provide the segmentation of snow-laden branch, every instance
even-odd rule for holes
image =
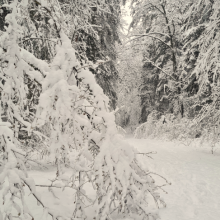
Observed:
[[[0,176],[0,183],[4,183],[7,177],[10,187],[5,186],[5,198],[12,207],[14,196],[21,200],[23,215],[29,213],[24,202],[25,184],[35,199],[47,213],[54,218],[60,219],[65,218],[65,213],[55,214],[56,210],[46,207],[36,190],[34,181],[29,177],[26,168],[26,156],[18,150],[20,146],[18,137],[21,130],[25,130],[30,138],[32,132],[46,142],[47,147],[42,146],[49,154],[50,159],[57,169],[55,175],[64,185],[63,189],[69,185],[76,189],[75,202],[71,210],[72,216],[69,218],[78,218],[78,214],[83,219],[89,218],[99,220],[110,218],[114,209],[124,215],[140,215],[141,219],[152,217],[157,219],[157,210],[151,210],[146,201],[153,196],[155,203],[155,208],[159,208],[159,204],[164,205],[163,200],[158,196],[157,187],[153,179],[144,173],[137,161],[138,151],[118,134],[118,130],[124,131],[116,126],[114,112],[109,112],[109,99],[103,92],[102,88],[97,84],[94,74],[89,71],[88,67],[78,60],[71,41],[64,30],[66,26],[63,12],[58,1],[51,1],[47,3],[43,1],[34,1],[43,11],[42,17],[45,13],[54,21],[53,34],[57,38],[54,55],[48,63],[36,57],[25,49],[20,48],[16,42],[23,37],[18,30],[22,29],[17,19],[23,16],[23,10],[29,10],[29,1],[15,0],[10,5],[12,12],[5,18],[9,25],[0,39],[0,54],[8,62],[4,70],[6,77],[1,94],[2,102],[0,108],[7,116],[6,120],[12,123],[5,123],[0,120],[0,124],[6,127],[0,126],[1,145],[4,161],[4,168]],[[31,123],[24,119],[30,115],[25,113],[30,97],[33,93],[31,89],[32,85],[27,75],[34,76],[41,71],[43,76],[40,81],[40,88],[38,92],[38,98],[33,110]],[[92,202],[86,194],[88,183],[93,188],[96,199]],[[4,204],[4,219],[11,219],[11,207]],[[90,204],[94,211],[91,217],[85,210]],[[66,169],[71,169],[72,177],[66,176]],[[48,130],[43,134],[43,126]],[[88,201],[84,205],[85,197]],[[37,29],[32,25],[33,30]]]
[[[168,47],[173,51],[173,48],[163,40],[161,38],[154,36],[153,36],[149,33],[150,34],[135,35],[131,36],[133,37],[133,36],[135,37],[131,39],[126,42],[125,41],[125,45],[135,40],[139,39],[143,37],[148,37],[153,38],[158,40],[164,44]]]
[[[177,81],[174,77],[165,71],[161,68],[148,58],[145,56],[146,61],[150,63],[154,66],[161,71],[166,75],[173,79],[175,81]]]
[[[170,38],[171,37],[167,34],[160,32],[148,32],[150,33],[142,34],[136,34],[128,37],[139,36],[143,36],[154,35],[158,35],[156,34]]]

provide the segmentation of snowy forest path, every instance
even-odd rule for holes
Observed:
[[[160,210],[160,215],[162,220],[220,220],[220,154],[217,153],[213,155],[208,151],[201,148],[197,148],[190,146],[186,146],[182,144],[178,144],[171,142],[167,142],[159,140],[139,139],[129,139],[129,142],[141,152],[148,152],[155,151],[158,153],[152,155],[153,160],[145,156],[141,155],[139,157],[142,162],[144,167],[148,168],[150,171],[155,172],[165,177],[173,185],[164,187],[168,194],[162,193],[164,199],[167,205],[167,208]],[[163,183],[161,179],[157,179]]]

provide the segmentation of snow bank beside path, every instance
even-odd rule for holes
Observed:
[[[190,146],[179,145],[175,143],[156,140],[140,139],[129,139],[129,142],[138,148],[138,150],[142,152],[157,151],[157,154],[152,155],[154,159],[153,160],[141,155],[139,157],[147,168],[163,176],[173,184],[170,186],[166,186],[165,189],[169,194],[162,193],[164,199],[167,204],[167,208],[159,211],[162,220],[220,220],[220,155],[217,153],[213,155],[210,152],[206,151],[202,148],[197,148]]]

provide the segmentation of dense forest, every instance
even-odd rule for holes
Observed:
[[[151,220],[159,219],[158,210],[167,206],[160,193],[165,193],[163,188],[171,184],[163,175],[148,169],[140,159],[140,155],[150,159],[155,152],[141,152],[127,141],[125,136],[132,135],[136,138],[150,138],[184,141],[198,139],[209,143],[213,154],[216,145],[219,141],[220,125],[219,103],[220,91],[219,69],[220,51],[220,2],[215,0],[0,0],[0,95],[1,99],[0,114],[0,220],[28,219],[32,220],[37,219],[72,220],[76,219],[103,220],[120,219]],[[125,18],[129,15],[133,21],[128,23]],[[34,178],[35,171],[41,172],[38,178]]]
[[[218,1],[205,0],[191,1],[172,0],[168,1],[152,1],[148,0],[138,1],[131,1],[130,13],[133,19],[129,27],[128,35],[123,40],[123,48],[119,66],[121,81],[120,85],[123,91],[120,95],[125,102],[129,102],[131,108],[122,110],[121,116],[119,120],[120,125],[124,127],[129,126],[137,127],[140,123],[145,123],[137,132],[141,133],[145,130],[146,135],[165,135],[171,138],[197,138],[202,136],[206,139],[212,139],[213,143],[218,142],[219,118],[219,18],[219,9],[220,5]],[[118,104],[124,106],[123,101]],[[148,134],[147,127],[151,128]]]

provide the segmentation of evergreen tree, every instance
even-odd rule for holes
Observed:
[[[169,112],[173,112],[173,108],[172,103],[176,96],[175,94],[180,94],[179,73],[178,68],[182,45],[180,39],[180,27],[182,22],[181,17],[180,1],[156,1],[144,0],[142,1],[132,1],[133,5],[132,12],[133,20],[130,26],[131,30],[131,40],[135,48],[143,51],[143,81],[140,88],[142,113],[141,122],[145,122],[149,113],[154,110],[156,110],[162,113]]]
[[[44,211],[42,218],[47,218],[48,214],[54,219],[70,219],[74,218],[89,219],[110,219],[115,216],[116,211],[120,214],[146,220],[150,216],[154,219],[158,218],[157,208],[165,204],[158,194],[158,188],[150,172],[143,169],[137,159],[138,152],[118,135],[114,117],[114,113],[109,112],[109,100],[86,65],[77,59],[76,52],[72,45],[71,40],[65,32],[69,29],[62,16],[59,1],[42,1],[38,3],[39,10],[43,10],[43,16],[50,17],[50,31],[54,38],[53,56],[47,62],[37,57],[26,49],[21,47],[24,34],[28,28],[22,21],[26,19],[34,1],[15,0],[8,4],[3,5],[11,12],[6,16],[6,29],[0,37],[1,79],[1,112],[0,133],[1,141],[0,156],[3,168],[0,175],[0,184],[4,202],[3,207],[0,207],[0,218],[7,219],[35,219],[26,201],[25,193],[29,192]],[[36,186],[27,169],[33,163],[40,164],[38,157],[34,157],[34,153],[43,156],[45,151],[50,155],[50,162],[57,167],[56,176],[51,185]],[[49,191],[53,196],[55,188],[71,188],[76,196],[69,212],[61,209],[57,210],[46,206],[36,187],[48,187]],[[38,83],[40,87],[36,103],[31,102],[28,97],[29,89],[27,83],[31,80]],[[33,134],[38,138],[36,141],[37,147],[30,149],[30,146],[24,146],[18,134],[21,130],[25,130],[28,136],[33,140]],[[148,208],[148,199],[152,199],[155,203],[155,209]],[[95,198],[89,198],[87,184],[94,192]],[[28,110],[28,105],[30,101],[35,109],[31,114]],[[69,178],[65,172],[66,167],[71,170],[72,174]]]

